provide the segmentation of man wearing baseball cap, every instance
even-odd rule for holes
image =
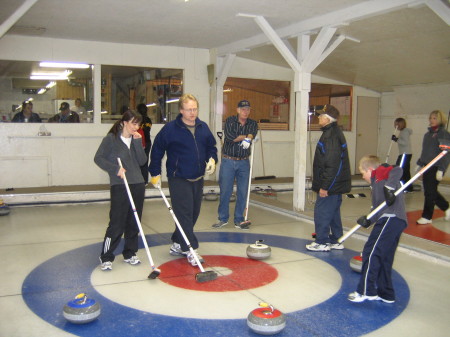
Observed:
[[[75,112],[70,110],[70,104],[66,102],[62,102],[59,109],[60,113],[52,117],[48,120],[48,122],[53,123],[80,123],[80,119],[78,114]]]
[[[319,113],[319,124],[323,132],[317,144],[313,164],[313,173],[312,190],[317,193],[317,198],[314,210],[314,217],[316,240],[310,244],[306,245],[306,248],[311,251],[323,251],[338,250],[345,249],[343,245],[337,241],[343,234],[342,224],[340,214],[340,208],[342,201],[342,194],[350,192],[351,188],[351,177],[347,143],[343,133],[337,123],[339,112],[333,105],[325,105],[323,109]]]
[[[232,194],[235,180],[237,185],[236,200],[234,215],[234,221],[235,227],[244,230],[248,230],[249,226],[244,220],[244,214],[247,196],[249,179],[250,165],[249,159],[252,141],[256,136],[258,129],[257,121],[248,118],[251,111],[250,102],[247,100],[241,100],[237,106],[237,115],[230,116],[225,120],[224,135],[224,141],[222,149],[222,157],[219,175],[220,197],[220,201],[218,209],[218,222],[212,225],[212,228],[220,228],[228,224],[229,214],[229,206],[230,198]]]

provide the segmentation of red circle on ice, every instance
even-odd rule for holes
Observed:
[[[159,277],[160,280],[170,285],[186,289],[216,292],[239,291],[260,287],[268,284],[277,279],[278,273],[275,268],[264,262],[247,258],[231,256],[217,255],[202,255],[205,261],[202,265],[206,271],[213,270],[219,275],[216,280],[198,283],[195,278],[196,274],[201,273],[199,267],[193,267],[187,262],[186,258],[182,258],[167,262],[160,266],[161,273]]]

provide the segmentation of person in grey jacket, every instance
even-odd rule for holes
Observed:
[[[110,219],[105,235],[100,256],[102,270],[111,270],[115,257],[114,253],[124,233],[125,242],[122,254],[125,262],[134,265],[139,264],[140,260],[136,255],[138,248],[138,235],[139,231],[123,180],[125,172],[139,219],[142,215],[145,192],[145,184],[140,168],[146,161],[146,156],[142,144],[141,136],[138,131],[142,120],[141,115],[129,110],[122,115],[122,119],[116,122],[102,141],[94,157],[95,163],[109,174],[111,206],[109,215]],[[122,159],[122,168],[118,162],[118,158]]]
[[[438,206],[441,210],[445,212],[445,221],[450,220],[450,212],[449,203],[438,191],[438,186],[449,164],[450,158],[447,154],[426,171],[423,175],[423,184],[425,200],[424,201],[424,206],[421,218],[417,220],[417,224],[422,225],[431,224],[435,206]],[[450,135],[445,126],[447,121],[443,112],[439,110],[434,110],[429,115],[429,127],[423,138],[422,152],[417,162],[417,166],[416,171],[418,171],[436,157],[441,151],[439,147],[441,142],[450,143]]]
[[[329,251],[332,249],[340,250],[345,247],[336,240],[343,235],[342,223],[340,215],[340,207],[342,203],[342,194],[350,192],[351,188],[351,180],[350,167],[346,140],[341,129],[337,124],[337,120],[339,117],[339,112],[333,105],[326,105],[319,116],[319,124],[323,132],[317,144],[313,164],[313,173],[312,190],[317,193],[317,198],[314,210],[314,219],[316,236],[315,241],[305,247],[311,251]]]
[[[410,164],[412,156],[411,144],[410,137],[413,132],[411,129],[406,127],[406,120],[403,118],[397,118],[394,122],[394,126],[400,131],[397,138],[397,136],[392,134],[392,140],[398,143],[398,155],[396,165],[402,167],[403,171],[403,175],[401,181],[404,183],[408,182],[411,178],[410,169]],[[411,183],[405,190],[405,192],[413,192],[413,187]]]
[[[395,195],[395,191],[401,187],[401,178],[403,171],[401,167],[385,164],[381,165],[378,156],[368,155],[362,158],[359,163],[359,169],[364,180],[370,184],[372,191],[372,209],[376,209],[381,203],[386,202],[386,206],[378,211],[374,216],[369,219],[365,216],[361,216],[356,222],[363,227],[367,228],[374,224],[373,228],[365,245],[362,254],[363,261],[360,279],[356,291],[348,294],[348,300],[352,302],[359,302],[376,300],[386,303],[395,303],[395,293],[392,280],[392,267],[396,250],[402,233],[407,226],[407,218],[404,198],[404,194]]]

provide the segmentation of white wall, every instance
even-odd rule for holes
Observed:
[[[411,169],[413,172],[417,160],[420,155],[423,136],[427,131],[429,113],[434,110],[442,110],[447,117],[450,109],[450,83],[445,84],[421,85],[396,87],[393,92],[383,93],[381,97],[381,105],[379,134],[378,155],[384,160],[386,156],[394,129],[394,120],[399,117],[405,118],[408,127],[413,130],[413,134],[411,138],[413,156],[411,163]],[[390,163],[394,164],[398,154],[398,147],[393,145],[390,155]],[[445,176],[450,176],[448,172]]]
[[[110,128],[110,124],[102,124],[97,120],[91,124],[67,125],[45,124],[46,128],[52,133],[52,137],[36,137],[41,124],[22,124],[0,123],[0,188],[58,185],[103,184],[108,182],[108,176],[93,163],[93,157],[102,138]],[[210,89],[208,81],[207,66],[210,62],[209,50],[175,47],[150,46],[97,42],[35,38],[6,35],[0,41],[0,59],[63,61],[84,62],[95,64],[129,65],[185,69],[185,92],[189,92],[198,97],[200,104],[200,119],[209,121]],[[393,93],[380,94],[360,87],[354,87],[353,99],[352,131],[344,133],[348,142],[352,172],[355,172],[356,125],[357,96],[381,97],[378,155],[385,156],[393,128],[393,120],[398,116],[406,117],[408,124],[414,131],[412,142],[414,153],[420,152],[421,139],[426,130],[428,113],[435,109],[442,109],[445,113],[450,107],[450,84],[445,85],[419,86],[396,88]],[[289,131],[263,131],[262,135],[264,143],[264,173],[262,163],[261,142],[255,146],[254,176],[273,175],[280,177],[293,176],[294,129]],[[236,57],[229,75],[233,77],[255,78],[292,81],[293,75],[290,69],[270,65]],[[347,84],[314,76],[313,83]],[[311,145],[313,153],[321,132],[311,132]],[[153,125],[152,134],[153,138],[163,125]],[[294,107],[291,103],[290,124],[292,129],[294,114]],[[396,158],[397,150],[394,146],[390,158]],[[309,172],[310,165],[308,152],[307,168]],[[414,155],[413,162],[418,158]]]
[[[43,124],[51,133],[51,137],[37,137],[41,124],[0,123],[0,188],[92,184],[101,184],[108,183],[108,176],[94,164],[93,157],[101,141],[112,124],[101,124],[97,118],[93,124],[62,125],[56,124]],[[90,41],[83,41],[24,37],[20,36],[6,35],[0,41],[0,59],[11,60],[83,62],[93,64],[130,65],[184,69],[184,91],[194,94],[200,101],[200,119],[209,120],[209,89],[206,66],[209,61],[209,51],[204,49],[118,44]],[[154,125],[152,132],[153,138],[163,125]],[[98,110],[93,114],[100,115]]]

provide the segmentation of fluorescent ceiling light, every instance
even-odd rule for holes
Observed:
[[[54,81],[52,81],[50,82],[46,85],[47,90],[48,89],[49,89],[55,86],[56,84],[56,82]]]
[[[42,88],[36,93],[39,94],[43,94],[48,90],[46,88]]]
[[[35,72],[31,74],[30,79],[35,80],[67,80],[68,76],[72,74],[72,71],[68,70],[64,70],[66,71],[58,73],[56,72]]]
[[[156,103],[151,103],[146,105],[147,107],[151,107],[156,106]]]
[[[32,80],[67,80],[68,78],[67,76],[49,75],[31,75],[30,78]]]
[[[45,67],[64,68],[75,68],[86,69],[90,67],[90,65],[89,64],[75,63],[68,63],[50,62],[41,62],[40,65],[40,67]]]
[[[168,100],[167,99],[166,103],[174,103],[179,101],[179,98],[174,99]]]

